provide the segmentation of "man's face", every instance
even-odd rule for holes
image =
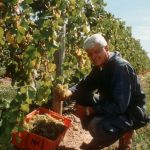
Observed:
[[[106,45],[104,48],[100,48],[100,47],[97,43],[94,47],[87,49],[86,49],[88,56],[93,64],[97,66],[100,66],[101,67],[108,61],[109,57],[109,53]]]

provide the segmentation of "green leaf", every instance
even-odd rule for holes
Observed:
[[[26,0],[24,1],[28,4],[32,4],[33,2],[33,0]]]
[[[20,109],[24,112],[29,112],[29,104],[21,104],[21,108]]]
[[[19,25],[18,30],[19,32],[24,35],[26,31],[26,29],[24,27],[20,26]]]
[[[71,9],[75,9],[75,5],[76,1],[74,0],[70,0],[71,4],[70,7]]]
[[[2,28],[0,26],[0,44],[3,45],[4,45],[3,36],[4,36],[4,32]]]
[[[2,28],[0,26],[0,39],[2,39],[4,35],[4,32]]]
[[[20,33],[18,33],[16,39],[17,39],[17,43],[21,43],[23,39],[24,35],[23,37]]]
[[[3,45],[4,45],[5,42],[1,39],[0,40],[0,44]]]
[[[86,33],[90,32],[90,26],[86,25],[83,25],[83,32]]]
[[[26,100],[27,104],[32,104],[32,99],[28,98]]]
[[[22,94],[26,93],[27,89],[25,87],[21,87],[20,90],[20,91]]]
[[[71,4],[75,5],[76,1],[74,0],[70,0]]]
[[[34,89],[31,87],[29,87],[28,93],[29,99],[30,99],[34,100],[36,96],[36,92],[35,89]]]

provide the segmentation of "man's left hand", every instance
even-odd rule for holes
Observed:
[[[94,113],[93,107],[88,107],[84,108],[86,109],[86,115],[88,116]]]

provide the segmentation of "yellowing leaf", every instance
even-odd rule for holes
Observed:
[[[0,26],[0,39],[3,38],[4,32],[2,28]]]
[[[27,92],[25,91],[27,91],[25,87],[21,87],[20,90],[20,92],[23,94]]]
[[[54,8],[53,13],[53,14],[56,18],[60,18],[61,14],[61,11],[59,10],[55,10]]]
[[[30,67],[34,67],[36,63],[36,60],[32,60],[30,63]]]
[[[15,42],[14,34],[13,36],[12,34],[9,30],[7,33],[6,31],[6,40],[9,42],[7,43],[14,44]]]
[[[70,0],[71,4],[70,7],[71,9],[75,9],[75,7],[76,1],[74,0]]]
[[[136,150],[142,150],[141,147],[141,145],[139,144],[136,145]]]
[[[28,98],[27,97],[26,101],[28,104],[32,104],[32,99]]]
[[[52,64],[48,64],[48,71],[50,72],[54,72],[56,68],[56,65],[51,63]]]
[[[21,104],[21,109],[20,107],[21,111],[28,112],[29,112],[29,104]]]
[[[2,44],[3,46],[4,42],[3,39],[4,33],[3,29],[0,27],[0,44]]]
[[[17,42],[17,43],[21,43],[24,37],[20,34],[18,33],[16,38]]]
[[[26,30],[24,27],[20,26],[18,26],[18,31],[22,34],[24,35]]]
[[[90,32],[90,26],[88,25],[83,25],[83,32],[87,33]]]
[[[75,5],[76,1],[74,0],[70,0],[71,4],[74,5]]]
[[[79,49],[77,49],[76,52],[77,56],[81,56],[82,55],[82,51]]]
[[[47,86],[51,86],[52,84],[52,82],[50,81],[48,81],[44,84]]]

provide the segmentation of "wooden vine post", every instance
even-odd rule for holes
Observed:
[[[66,28],[66,24],[65,22],[62,28],[61,41],[61,46],[60,50],[56,51],[55,55],[54,58],[55,56],[56,71],[56,75],[57,77],[63,75],[63,71],[62,66],[64,60],[65,54],[65,42]],[[52,107],[53,111],[58,112],[56,113],[62,114],[63,110],[63,102],[55,93],[53,94]]]

